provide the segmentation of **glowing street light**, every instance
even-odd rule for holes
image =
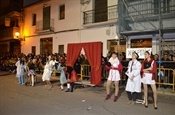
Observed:
[[[19,32],[15,32],[15,36],[18,38],[20,34]]]

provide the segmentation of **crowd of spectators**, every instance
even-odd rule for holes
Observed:
[[[22,53],[20,55],[16,55],[5,53],[1,53],[0,56],[0,71],[8,71],[14,73],[15,73],[16,68],[15,64],[20,57],[25,57],[26,61],[26,62],[30,59],[35,59],[37,63],[36,62],[37,71],[40,72],[44,68],[41,66],[45,65],[45,64],[47,60],[48,54],[44,53],[39,55],[35,55],[32,53],[26,55]],[[175,55],[171,55],[167,53],[169,52],[165,52],[163,56],[162,58],[161,56],[161,67],[175,69],[175,65],[174,67],[175,61]],[[80,65],[83,64],[89,64],[88,61],[88,60],[85,55],[81,54],[78,58],[76,62],[75,61],[74,69],[78,72],[76,73],[80,73]],[[65,53],[62,55],[58,53],[53,54],[52,55],[54,58],[54,60],[58,61],[64,64],[65,62],[66,64],[66,55]],[[127,66],[129,59],[126,59],[126,55],[123,51],[120,55],[119,53],[119,58],[121,61],[124,67],[128,67]],[[108,52],[107,56],[105,57],[102,56],[102,67],[105,66],[111,55],[111,52]],[[157,61],[157,65],[159,65],[159,56],[160,55],[156,54],[152,56],[155,61]]]
[[[15,65],[19,58],[23,57],[24,58],[26,63],[27,63],[29,59],[30,61],[30,59],[35,60],[36,64],[35,71],[39,73],[42,73],[43,68],[46,62],[49,55],[49,54],[44,53],[39,55],[35,55],[32,53],[30,53],[26,55],[22,53],[18,55],[16,55],[5,53],[1,53],[0,56],[0,71],[6,71],[14,73],[16,72],[16,65]],[[87,59],[85,55],[81,54],[78,58],[74,66],[74,67],[78,74],[79,72],[80,74],[80,65],[83,64],[89,64]],[[62,55],[58,53],[54,53],[56,54],[51,54],[53,58],[53,60],[55,60],[63,64],[66,64],[66,55],[65,53]]]

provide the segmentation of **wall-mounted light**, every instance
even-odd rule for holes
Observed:
[[[23,38],[20,37],[20,33],[19,32],[15,32],[16,39],[17,38],[19,39],[17,40],[24,41],[25,41],[25,37]]]
[[[15,35],[18,39],[20,35],[20,33],[19,32],[15,32]]]

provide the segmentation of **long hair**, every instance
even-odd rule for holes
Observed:
[[[149,54],[151,59],[153,59],[153,55],[151,51],[151,54],[149,51],[145,51],[145,53]]]
[[[24,65],[25,63],[24,59],[23,61],[21,57],[20,59],[20,64]]]

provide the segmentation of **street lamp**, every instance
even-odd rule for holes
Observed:
[[[15,32],[16,39],[17,38],[19,39],[17,40],[24,41],[25,41],[25,37],[21,38],[20,35],[20,33],[19,32]]]
[[[15,32],[15,36],[19,39],[20,32],[19,34],[19,32]]]

